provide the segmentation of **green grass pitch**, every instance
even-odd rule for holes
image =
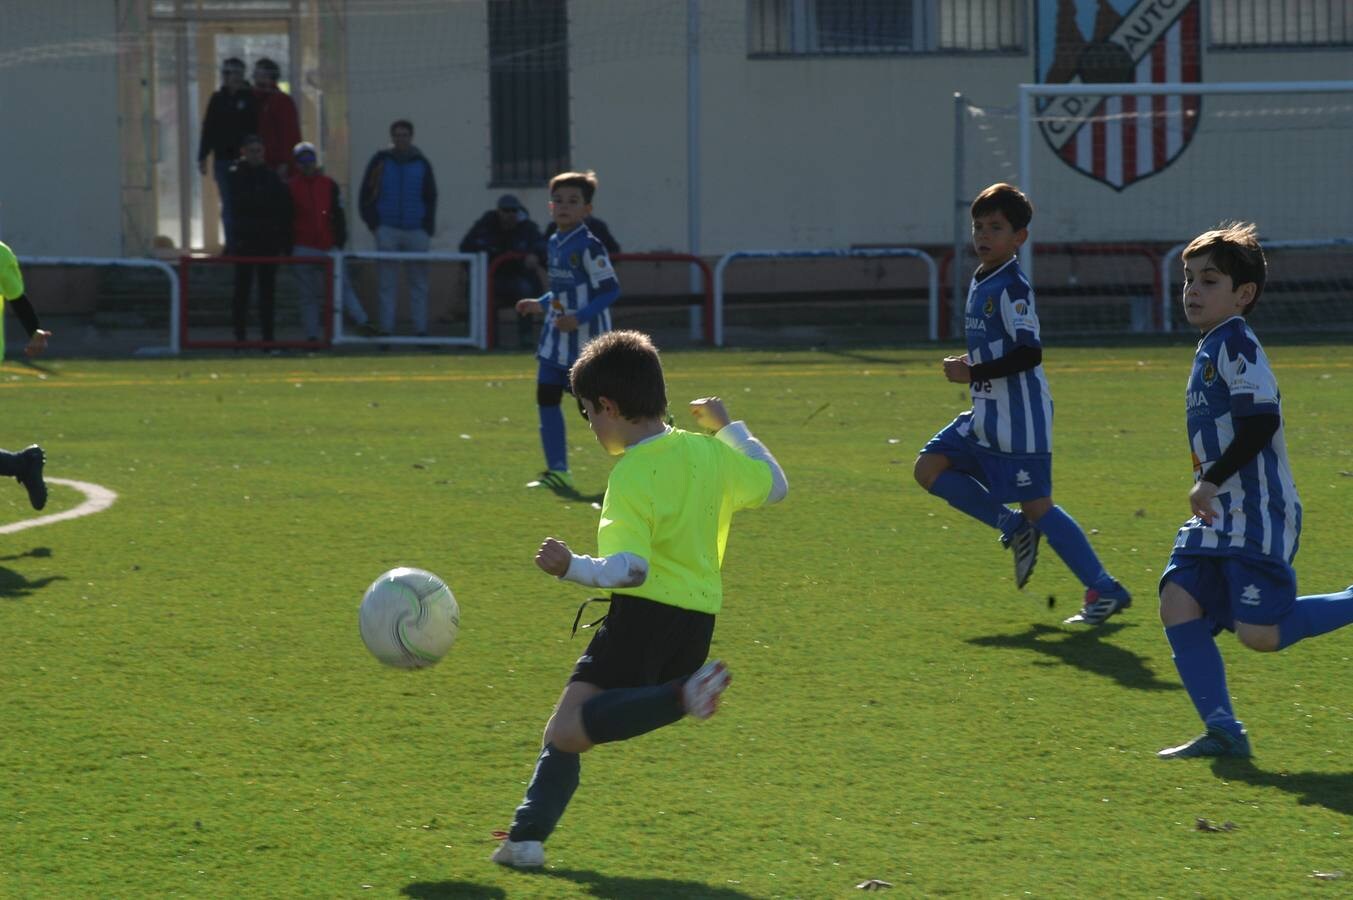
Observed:
[[[532,768],[542,726],[585,640],[568,634],[583,588],[550,580],[531,563],[538,541],[552,534],[589,553],[609,463],[570,406],[566,410],[580,503],[523,489],[541,466],[529,356],[430,355],[5,364],[0,376],[6,448],[38,440],[49,450],[48,475],[102,484],[120,495],[104,513],[3,535],[0,558],[0,897],[692,897],[850,897],[865,879],[889,880],[898,896],[1273,896],[1321,889],[1324,873],[1352,872],[1352,630],[1264,656],[1221,637],[1236,705],[1255,742],[1252,765],[1155,760],[1154,752],[1200,731],[1155,616],[1155,583],[1186,510],[1191,473],[1182,409],[1192,344],[1174,346],[1107,350],[1051,347],[1046,368],[1057,403],[1055,497],[1083,526],[1107,565],[1137,596],[1134,607],[1098,631],[1060,625],[1078,607],[1080,588],[1048,547],[1022,593],[993,534],[920,491],[909,474],[916,449],[967,405],[965,392],[940,376],[941,349],[669,353],[665,359],[673,408],[716,392],[778,454],[792,486],[785,504],[735,519],[714,651],[735,673],[720,714],[586,754],[580,791],[547,848],[548,868],[532,875],[490,865],[491,830],[506,827]],[[1306,513],[1298,573],[1305,591],[1338,590],[1352,581],[1353,375],[1344,346],[1270,346],[1284,395],[1288,442]],[[462,606],[461,638],[441,665],[413,673],[382,668],[366,653],[355,627],[360,592],[381,571],[407,563],[440,573]],[[33,517],[21,488],[0,484],[0,524]],[[79,493],[53,485],[49,513],[77,506]]]

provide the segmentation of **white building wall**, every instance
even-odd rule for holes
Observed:
[[[700,252],[709,255],[741,247],[799,248],[867,243],[946,244],[954,233],[953,94],[958,91],[985,107],[1013,107],[1018,83],[1032,79],[1032,55],[748,59],[745,2],[703,0],[701,8]],[[0,29],[0,114],[7,125],[0,156],[0,234],[26,253],[116,255],[121,251],[120,179],[123,165],[141,171],[145,161],[120,159],[113,4],[70,0],[31,1]],[[453,249],[469,225],[507,189],[519,195],[542,226],[547,220],[546,189],[491,185],[486,5],[468,0],[446,0],[441,4],[393,4],[385,14],[368,4],[352,5],[346,26],[348,191],[356,248],[374,245],[355,215],[361,175],[372,153],[388,143],[388,124],[401,116],[416,122],[415,141],[434,164],[440,192],[436,250]],[[686,4],[659,0],[579,0],[570,4],[570,108],[573,164],[597,169],[602,183],[596,206],[627,249],[687,249]],[[1180,199],[1199,168],[1179,164],[1119,194],[1071,171],[1046,154],[1032,186],[1038,239],[1141,239],[1212,223],[1224,215],[1258,219],[1271,232],[1348,233],[1342,205],[1329,200],[1350,184],[1345,177],[1312,202],[1282,189],[1290,170],[1350,149],[1344,132],[1290,160],[1257,139],[1255,154],[1272,158],[1267,175],[1199,201]],[[1349,78],[1349,51],[1209,51],[1205,49],[1202,72],[1206,81]],[[1014,172],[991,164],[974,176],[1009,180]],[[1162,227],[1160,212],[1185,208],[1180,224]],[[1192,165],[1209,151],[1201,141],[1186,160]]]
[[[61,0],[21,3],[22,9],[0,12],[0,233],[0,237],[21,255],[121,255],[120,173],[114,4]]]
[[[432,163],[439,194],[437,228],[430,249],[454,252],[464,232],[478,215],[493,206],[496,195],[488,186],[490,176],[487,32],[486,9],[482,3],[448,2],[438,9],[428,4],[393,4],[389,12],[349,18],[348,48],[349,219],[356,249],[374,249],[374,239],[358,216],[357,198],[364,169],[374,153],[389,145],[389,125],[399,118],[415,123],[414,143]]]

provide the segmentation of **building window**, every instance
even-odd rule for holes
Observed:
[[[767,58],[824,55],[897,55],[921,52],[1021,52],[1025,45],[1025,0],[748,0],[748,55]]]
[[[1291,47],[1325,47],[1353,45],[1353,4],[1345,0],[1213,0],[1210,4],[1210,46],[1217,48]]]
[[[569,167],[569,132],[566,3],[562,0],[490,0],[488,7],[492,184],[506,186],[537,186]]]

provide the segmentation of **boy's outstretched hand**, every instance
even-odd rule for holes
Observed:
[[[539,311],[540,305],[538,301],[530,298],[524,298],[518,300],[515,307],[516,311],[519,316],[525,316],[530,315],[534,312]]]
[[[721,399],[716,396],[712,396],[695,400],[690,403],[690,410],[697,425],[710,432],[717,432],[731,423],[731,419]]]
[[[30,338],[25,348],[25,354],[30,357],[40,355],[46,349],[51,332],[45,330],[37,329]]]
[[[967,384],[971,383],[970,363],[968,357],[966,355],[959,357],[946,357],[943,361],[943,370],[948,381],[956,383]]]
[[[572,555],[566,543],[549,537],[542,542],[535,557],[536,564],[546,573],[556,577],[561,577],[566,574],[572,559]]]

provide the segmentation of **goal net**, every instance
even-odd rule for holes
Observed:
[[[1171,331],[1185,326],[1177,309],[1183,270],[1177,259],[1182,243],[1225,220],[1257,222],[1269,261],[1269,284],[1255,316],[1256,327],[1293,332],[1353,331],[1353,224],[1347,215],[1353,196],[1353,82],[1023,85],[1015,107],[983,107],[963,97],[957,102],[956,207],[955,252],[957,279],[964,289],[975,262],[959,231],[972,196],[997,180],[1013,182],[1029,193],[1036,211],[1021,261],[1032,274],[1045,331],[1056,335]]]

